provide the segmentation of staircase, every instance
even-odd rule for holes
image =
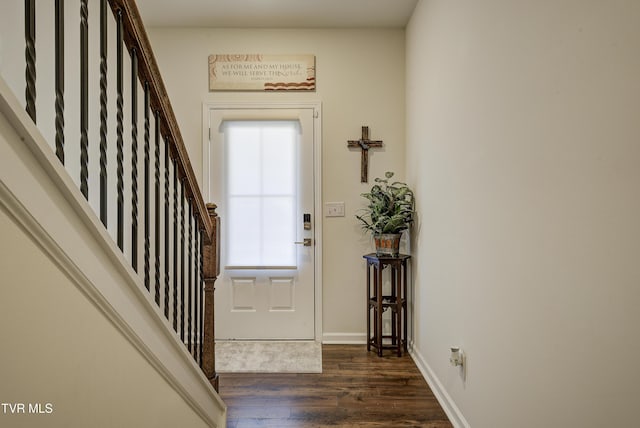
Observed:
[[[0,412],[0,426],[146,426],[225,427],[226,407],[217,394],[218,380],[215,370],[213,302],[214,286],[219,270],[219,221],[214,205],[205,205],[196,180],[168,97],[134,0],[4,0],[0,22],[0,225],[1,243],[0,332],[4,340],[0,360],[0,399],[16,411]]]

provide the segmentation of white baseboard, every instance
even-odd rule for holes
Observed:
[[[336,332],[332,333],[323,333],[322,338],[322,344],[366,344],[366,333],[353,333]]]
[[[456,405],[424,358],[416,348],[412,340],[409,343],[409,352],[418,368],[422,374],[435,396],[441,406],[447,415],[454,427],[459,428],[469,428],[470,424],[466,420],[460,410]]]

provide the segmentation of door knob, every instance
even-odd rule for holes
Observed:
[[[310,238],[304,238],[303,241],[294,242],[294,244],[300,244],[304,246],[311,246],[312,244],[312,239]]]

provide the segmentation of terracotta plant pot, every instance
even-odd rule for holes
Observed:
[[[401,234],[382,234],[376,235],[374,237],[376,252],[377,256],[396,257],[399,255],[399,248],[400,244]]]

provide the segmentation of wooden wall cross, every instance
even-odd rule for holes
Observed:
[[[369,130],[368,126],[362,126],[362,135],[360,140],[348,140],[348,148],[361,148],[361,182],[364,183],[368,182],[368,150],[371,148],[380,148],[383,144],[383,140],[369,140]]]

